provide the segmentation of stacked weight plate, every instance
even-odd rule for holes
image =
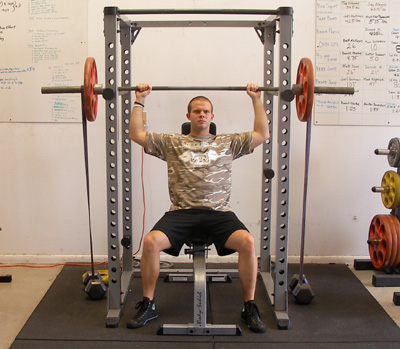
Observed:
[[[397,168],[397,171],[386,171],[382,178],[381,186],[372,188],[372,191],[381,193],[382,204],[387,208],[391,210],[390,214],[384,215],[376,215],[372,220],[370,225],[368,238],[369,250],[371,261],[374,267],[379,270],[392,270],[397,268],[400,263],[400,224],[399,220],[400,186],[400,177],[398,173],[400,165],[400,138],[394,138],[389,141],[388,149],[376,149],[374,154],[381,155],[387,155],[389,166]]]

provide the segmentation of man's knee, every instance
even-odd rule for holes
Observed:
[[[225,247],[236,251],[240,253],[255,253],[255,244],[253,236],[247,231],[245,230],[238,230],[231,235],[227,241],[225,245]]]
[[[143,253],[159,253],[163,250],[169,248],[169,241],[165,234],[163,232],[159,231],[151,231],[150,233],[146,235],[143,241]]]
[[[242,234],[242,243],[243,249],[244,251],[252,253],[255,252],[255,242],[253,237],[250,233],[246,231],[246,232]]]

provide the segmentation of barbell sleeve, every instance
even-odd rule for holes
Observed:
[[[386,191],[387,191],[387,189],[383,187],[377,187],[375,186],[371,188],[372,192],[377,193],[382,193]]]
[[[373,239],[368,239],[367,242],[369,245],[374,245],[378,244],[383,240],[380,238],[371,238]]]
[[[42,87],[41,89],[41,93],[44,94],[65,94],[72,93],[70,94],[77,93],[81,93],[83,90],[83,86],[49,86],[45,87]]]
[[[314,89],[314,93],[321,94],[354,94],[355,91],[353,87],[331,87],[319,86],[315,86]],[[292,90],[295,95],[298,95],[302,94],[303,88],[303,86],[299,84],[295,84],[292,86]]]
[[[81,93],[83,90],[83,85],[81,86],[50,86],[42,87],[41,89],[41,93],[44,94],[70,94]],[[94,85],[94,93],[97,94],[102,94],[103,90],[103,86],[101,84],[98,84]]]
[[[315,86],[314,88],[314,92],[318,94],[354,94],[355,91],[353,87],[329,87],[319,86]]]
[[[391,152],[391,150],[389,149],[375,149],[374,153],[377,155],[389,155]]]

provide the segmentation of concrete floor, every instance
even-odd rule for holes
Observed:
[[[20,331],[62,268],[62,266],[49,268],[29,268],[25,267],[11,268],[0,268],[0,275],[12,274],[12,283],[0,283],[0,349],[8,349]],[[400,287],[373,287],[372,280],[373,271],[356,271],[351,268],[354,273],[397,324],[400,328],[400,306],[393,305],[393,292],[400,292]]]
[[[0,275],[12,274],[12,279],[11,283],[0,283],[0,349],[8,349],[46,292],[61,270],[62,266],[50,268],[30,268],[26,267],[10,268],[0,268]]]

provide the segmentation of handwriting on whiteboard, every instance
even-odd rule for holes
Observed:
[[[316,19],[316,52],[315,81],[316,85],[355,87],[355,95],[315,95],[315,123],[323,125],[400,125],[400,0],[389,0],[373,1],[361,0],[357,1],[317,0]]]
[[[81,103],[79,95],[41,95],[41,87],[52,85],[81,85],[83,81],[83,66],[87,52],[87,1],[77,0],[62,1],[58,0],[46,0],[4,1],[0,0],[0,51],[5,53],[0,61],[0,91],[2,95],[2,102],[0,106],[0,122],[79,122],[81,118]],[[29,105],[29,113],[26,112]]]

